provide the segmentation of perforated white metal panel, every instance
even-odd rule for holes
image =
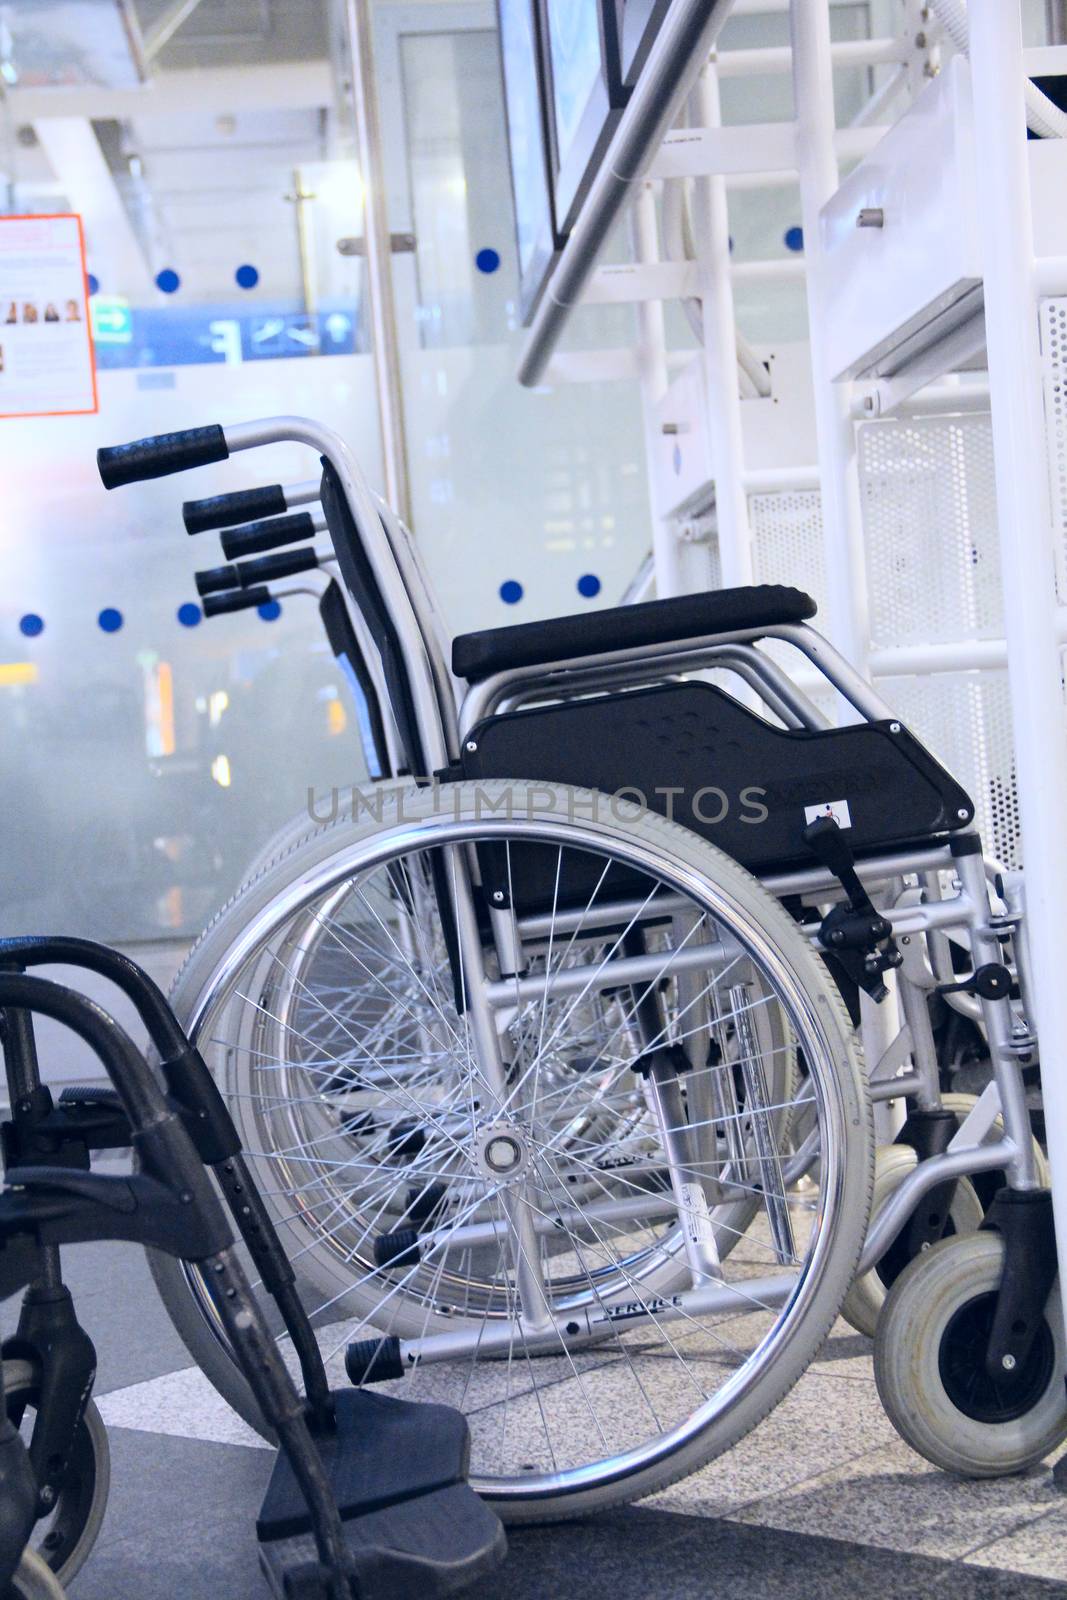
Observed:
[[[779,583],[803,588],[815,598],[821,610],[825,608],[826,596],[825,566],[822,533],[821,498],[818,490],[782,490],[754,494],[749,497],[749,514],[753,545],[754,576],[757,583]]]
[[[874,421],[858,429],[858,459],[868,575],[871,635],[874,647],[1003,636],[991,422],[988,413]]]
[[[875,647],[1003,636],[991,427],[988,413],[922,418],[891,418],[863,425],[858,431],[859,466],[873,643]],[[976,822],[988,850],[1009,866],[1022,864],[1007,673],[983,670],[878,681],[886,700],[968,790],[976,806]],[[809,590],[824,610],[826,587],[820,497],[814,490],[785,490],[752,495],[749,500],[756,581],[793,583]],[[1067,549],[1067,398],[1064,402],[1064,536]],[[1064,360],[1067,367],[1067,305],[1064,301]],[[817,696],[820,708],[832,712],[832,697]],[[793,653],[782,664],[796,670]]]
[[[826,609],[826,576],[820,491],[807,489],[785,489],[751,494],[748,503],[752,538],[754,580],[758,583],[777,583],[801,588],[813,596],[821,613]],[[836,697],[833,691],[822,687],[823,680],[809,672],[795,650],[783,644],[770,643],[764,646],[785,671],[800,678],[804,689],[820,712],[832,722],[836,715]]]
[[[866,554],[872,642],[873,647],[1003,637],[1003,617],[991,423],[988,413],[917,418],[890,418],[860,426],[857,444]],[[1022,863],[1007,673],[1001,670],[982,670],[879,681],[884,697],[967,789],[976,805],[976,822],[988,851],[1011,867]]]
[[[878,688],[892,708],[967,790],[976,806],[976,823],[987,852],[1009,866],[1021,865],[1021,842],[1007,671],[982,671],[879,680]]]

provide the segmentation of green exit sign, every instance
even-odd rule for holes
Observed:
[[[132,341],[133,334],[132,311],[129,303],[126,299],[116,296],[109,297],[96,295],[90,301],[94,337],[98,343],[126,344]]]

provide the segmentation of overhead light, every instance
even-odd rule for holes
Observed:
[[[18,80],[18,72],[14,62],[9,59],[5,58],[0,61],[0,75],[8,85],[13,86],[17,84]]]

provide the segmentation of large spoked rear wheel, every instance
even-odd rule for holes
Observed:
[[[319,828],[239,894],[193,951],[172,996],[225,1094],[297,1275],[335,1383],[349,1347],[390,1349],[407,1374],[385,1388],[460,1406],[473,1429],[472,1482],[511,1520],[567,1516],[649,1493],[728,1448],[774,1406],[813,1358],[840,1307],[865,1236],[873,1159],[868,1110],[840,1002],[803,934],[751,876],[696,836],[648,812],[550,785],[498,784],[377,792],[378,815]],[[165,1301],[196,1360],[253,1426],[261,1423],[194,1270],[160,1259],[153,1264]],[[445,911],[474,873],[474,939],[450,958]],[[789,1135],[798,1108],[813,1127],[798,1155]],[[795,1184],[818,1160],[819,1193]]]

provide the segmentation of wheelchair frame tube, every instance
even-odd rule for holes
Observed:
[[[547,691],[580,681],[584,675],[631,671],[655,667],[657,677],[672,671],[691,671],[713,659],[716,652],[729,647],[752,647],[764,639],[779,639],[797,648],[840,695],[847,699],[865,721],[895,720],[892,710],[820,633],[805,624],[783,624],[772,627],[732,630],[688,640],[663,643],[503,671],[473,684],[464,697],[460,713],[460,736],[493,711],[513,687],[534,684]],[[770,671],[765,671],[765,658],[753,650],[759,669],[781,694],[784,675],[772,662]],[[802,703],[820,717],[814,726],[827,726],[809,700],[792,684],[798,712]]]

